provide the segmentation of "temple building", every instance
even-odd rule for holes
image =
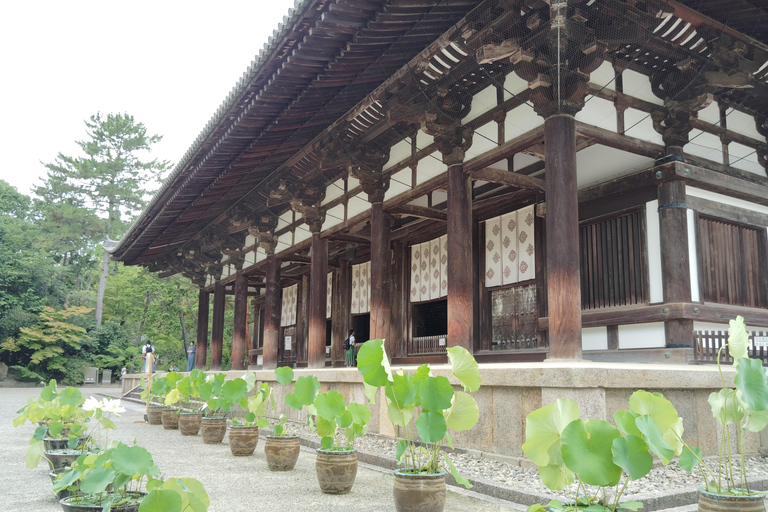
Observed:
[[[221,369],[223,344],[232,342],[232,369],[344,366],[343,342],[353,328],[359,341],[382,337],[395,364],[445,360],[445,347],[464,346],[481,362],[518,362],[548,359],[682,363],[711,356],[712,331],[726,331],[728,320],[741,313],[755,333],[768,330],[768,13],[754,0],[298,0],[114,252],[112,258],[168,276],[181,273],[200,287],[196,367]],[[225,296],[234,295],[234,335],[224,340]]]

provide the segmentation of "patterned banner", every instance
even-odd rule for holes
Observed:
[[[327,286],[326,309],[326,318],[330,319],[332,315],[332,305],[333,295],[332,291],[333,287],[333,272],[329,272],[327,275]]]
[[[411,302],[418,302],[438,299],[447,295],[447,235],[422,243],[411,246],[411,279],[410,298]]]
[[[352,291],[351,314],[360,314],[369,312],[370,308],[370,262],[364,263],[352,266]]]
[[[507,285],[530,280],[535,278],[534,207],[533,205],[521,209],[486,221],[485,266],[485,286],[489,288],[503,285]]]
[[[296,324],[297,312],[297,306],[298,284],[282,289],[282,294],[281,327],[291,326]]]

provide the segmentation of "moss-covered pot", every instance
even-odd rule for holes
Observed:
[[[259,439],[259,430],[257,426],[230,426],[229,435],[229,444],[232,455],[237,456],[248,456],[253,455]]]
[[[316,470],[319,485],[323,493],[330,494],[346,494],[350,492],[355,480],[357,471],[357,460],[356,449],[348,450],[331,450],[317,449]]]
[[[147,419],[149,424],[154,425],[158,425],[162,424],[162,412],[166,407],[159,405],[150,405],[147,411]]]
[[[202,419],[202,413],[186,412],[181,412],[179,415],[178,425],[180,431],[183,436],[193,436],[198,435],[201,427]]]
[[[201,429],[202,439],[205,444],[217,444],[221,443],[226,433],[227,427],[227,422],[226,418],[206,417],[202,417]]]
[[[162,411],[161,415],[163,428],[167,430],[174,430],[179,429],[179,410],[174,408],[167,408]]]
[[[728,495],[713,493],[699,489],[699,493],[698,508],[699,512],[766,512],[765,503],[766,494],[738,495]]]
[[[81,503],[77,501],[82,498],[78,496],[72,496],[61,499],[59,502],[64,512],[102,512],[104,505],[98,505]],[[141,500],[146,495],[142,493],[127,493],[133,499],[131,503],[125,503],[111,506],[111,512],[138,512]]]
[[[415,474],[395,470],[394,495],[395,507],[397,512],[442,512],[445,505],[446,495],[445,472],[441,471],[436,474],[419,473]]]
[[[300,451],[300,440],[299,436],[266,436],[265,449],[265,455],[268,466],[271,471],[290,471],[295,467]]]

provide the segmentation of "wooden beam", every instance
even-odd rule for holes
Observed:
[[[664,146],[613,132],[577,121],[575,127],[577,135],[581,137],[594,138],[599,144],[625,151],[656,159],[661,158],[664,154]]]
[[[211,349],[210,371],[216,371],[221,370],[222,366],[222,359],[225,305],[225,290],[221,281],[217,281],[214,290],[214,300],[213,317],[211,339]]]
[[[207,359],[208,337],[209,305],[209,293],[201,289],[199,292],[197,324],[197,338],[195,360],[195,369],[205,370]]]
[[[486,167],[481,169],[476,170],[469,173],[470,177],[475,180],[481,180],[523,189],[529,189],[543,192],[545,189],[545,182],[541,179],[512,172],[496,169]]]
[[[446,222],[448,217],[446,212],[432,208],[406,204],[394,208],[389,212],[393,215],[402,215]]]
[[[247,284],[246,277],[241,270],[236,272],[235,287],[234,319],[231,355],[231,370],[244,370],[246,367],[246,332],[248,301],[247,298]]]
[[[504,143],[464,163],[464,171],[469,173],[487,167],[487,166],[520,152],[542,141],[544,137],[544,127],[540,126],[526,133]]]
[[[335,233],[324,237],[331,241],[335,241],[355,243],[363,245],[371,245],[371,240],[363,236],[350,234],[340,233]]]

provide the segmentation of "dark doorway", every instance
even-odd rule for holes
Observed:
[[[356,315],[352,317],[352,327],[355,331],[355,335],[356,343],[362,343],[369,340],[370,333],[370,316],[369,312],[364,314]]]
[[[414,337],[418,338],[432,336],[447,335],[447,300],[440,300],[413,305],[413,321]]]

